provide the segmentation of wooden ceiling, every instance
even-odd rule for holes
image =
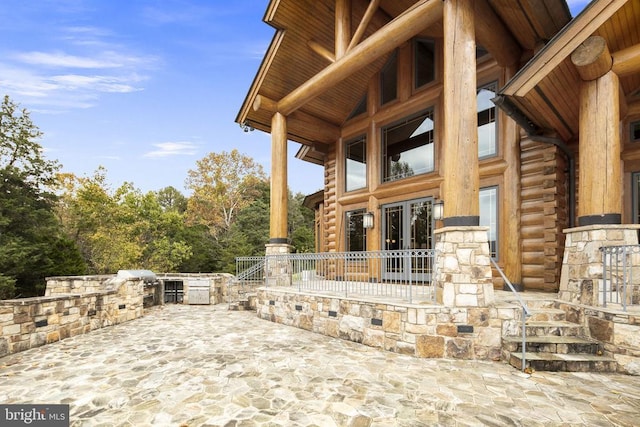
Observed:
[[[590,36],[595,35],[605,38],[610,54],[640,44],[640,0],[597,0],[592,3],[564,29],[500,91],[537,126],[544,132],[556,134],[565,141],[576,140],[579,128],[579,91],[581,79],[570,57],[572,52]],[[640,102],[640,73],[620,76],[621,96],[624,112],[626,105]]]
[[[318,52],[324,51],[332,54],[335,50],[335,14],[336,0],[271,0],[263,20],[276,29],[275,35],[237,116],[236,121],[269,133],[274,109],[264,107],[280,100],[330,65],[331,61]],[[318,96],[312,99],[288,117],[288,139],[310,146],[336,142],[341,126],[366,93],[370,81],[388,60],[389,52],[380,52],[376,59],[360,68],[339,83],[327,88]],[[564,0],[474,0],[476,5],[485,5],[483,19],[477,19],[477,35],[479,44],[483,44],[482,38],[494,30],[496,23],[503,27],[505,38],[515,40],[514,47],[522,58],[527,59],[533,55],[531,51],[549,39],[569,21],[570,15]],[[426,2],[443,0],[380,0],[373,17],[367,26],[361,42],[408,10]],[[370,0],[351,0],[351,21],[352,35],[356,31],[369,5]],[[435,23],[422,29],[418,35],[434,38],[442,38],[442,24],[440,19]],[[257,110],[253,108],[256,99],[268,100]],[[485,20],[487,11],[493,21]],[[407,40],[397,40],[397,47]],[[494,56],[499,56],[502,52],[496,51]]]

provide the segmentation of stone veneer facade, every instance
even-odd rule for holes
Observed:
[[[451,307],[404,304],[386,304],[379,301],[356,300],[318,294],[300,293],[292,289],[260,288],[258,292],[256,302],[257,315],[263,319],[304,329],[329,336],[348,340],[389,351],[427,358],[500,360],[503,323],[515,325],[520,317],[520,308],[516,305],[505,305],[501,307]]]
[[[446,227],[435,230],[434,235],[436,240],[437,262],[437,270],[436,285],[438,289],[437,302],[447,307],[485,307],[491,305],[494,301],[494,295],[488,238],[488,227],[479,227],[468,226],[464,227]]]
[[[0,357],[8,354],[15,353],[108,326],[135,319],[143,315],[144,293],[144,281],[139,279],[113,280],[113,276],[89,276],[85,277],[57,277],[48,279],[46,296],[0,301]]]
[[[622,225],[594,225],[565,229],[566,239],[560,286],[558,297],[562,302],[557,306],[567,312],[567,319],[582,325],[586,336],[602,343],[606,355],[616,358],[620,371],[640,376],[640,314],[637,310],[625,312],[613,307],[600,307],[602,298],[601,294],[603,275],[603,268],[601,247],[606,246],[637,245],[639,224],[624,224]]]

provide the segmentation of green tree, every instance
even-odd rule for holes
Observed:
[[[187,206],[187,198],[178,190],[172,186],[168,186],[156,192],[158,201],[162,208],[166,211],[175,211],[179,213],[183,213],[186,212]]]
[[[197,162],[196,170],[189,170],[186,185],[193,193],[187,203],[187,218],[190,224],[201,224],[207,226],[212,236],[216,239],[230,229],[238,213],[252,203],[258,195],[257,185],[262,182],[266,182],[266,177],[260,165],[254,162],[252,158],[244,155],[235,149],[228,153],[211,153]]]
[[[148,269],[160,272],[173,272],[193,253],[190,245],[183,239],[185,226],[183,213],[173,209],[166,210],[160,203],[157,193],[151,192],[144,194],[129,183],[125,183],[114,191],[110,189],[106,181],[106,170],[100,167],[92,177],[79,178],[67,176],[61,178],[63,192],[59,206],[59,215],[63,223],[67,234],[81,249],[83,255],[92,273],[99,274],[113,273],[120,269]]]
[[[55,173],[59,168],[59,164],[44,157],[38,140],[42,134],[31,120],[28,111],[20,108],[6,95],[2,103],[0,114],[0,277],[0,293],[4,299],[17,293],[22,296],[36,296],[44,287],[44,277],[64,274],[83,274],[85,267],[77,249],[62,233],[53,209],[56,198],[52,191]]]
[[[313,252],[315,248],[314,227],[314,211],[308,208],[303,205],[305,195],[301,193],[297,193],[293,195],[289,192],[288,227],[288,231],[290,242],[297,252]]]

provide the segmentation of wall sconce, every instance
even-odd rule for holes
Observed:
[[[369,229],[373,228],[374,224],[374,214],[371,212],[367,212],[363,214],[363,226],[365,229]]]
[[[439,200],[433,203],[432,211],[434,220],[442,220],[444,216],[444,202],[443,200]]]

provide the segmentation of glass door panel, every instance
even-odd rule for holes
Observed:
[[[387,251],[395,251],[409,249],[433,249],[433,236],[432,199],[420,199],[391,204],[382,206],[383,220],[383,248]],[[391,252],[385,262],[385,268],[383,274],[383,279],[393,281],[427,281],[430,277],[430,258],[425,256],[412,258],[400,252],[395,253]]]

